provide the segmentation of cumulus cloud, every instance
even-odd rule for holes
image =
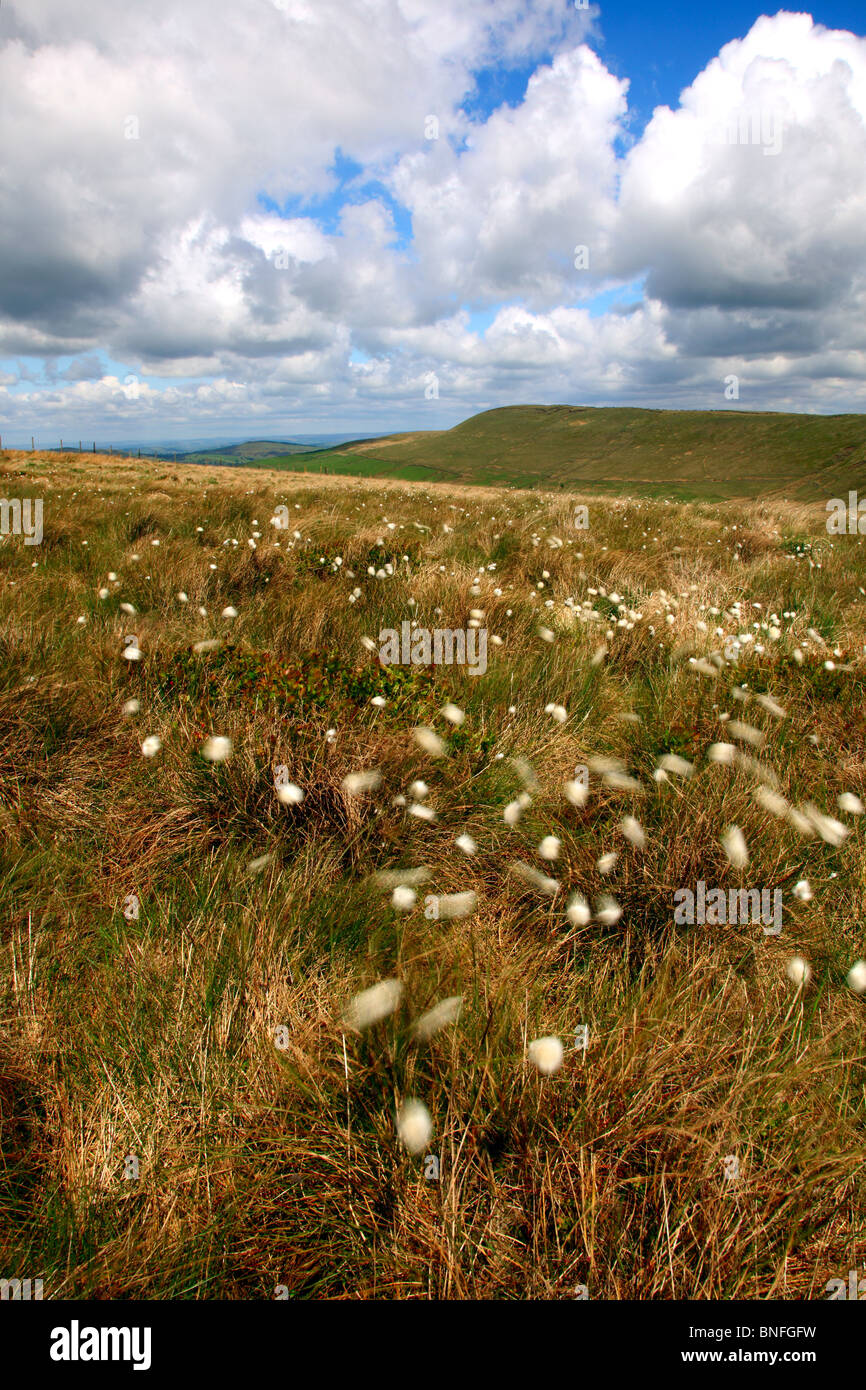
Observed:
[[[30,0],[0,8],[0,79],[5,105],[4,181],[0,187],[0,352],[45,360],[37,379],[17,364],[0,379],[0,419],[6,426],[126,421],[130,432],[152,423],[300,418],[334,425],[423,423],[425,386],[436,373],[440,417],[518,400],[713,406],[723,404],[723,380],[732,371],[741,378],[741,407],[861,409],[866,390],[866,40],[788,12],[760,19],[697,74],[675,110],[659,107],[638,139],[630,135],[627,80],[612,74],[586,41],[592,19],[564,0],[237,0],[215,15],[210,0],[119,7],[113,0]],[[474,117],[464,108],[478,72],[508,64],[532,70],[522,99]]]

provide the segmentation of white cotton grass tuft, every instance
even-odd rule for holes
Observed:
[[[431,870],[426,865],[393,870],[378,870],[372,876],[372,881],[383,889],[390,889],[400,885],[417,886],[430,880],[432,876]]]
[[[460,1015],[462,1004],[462,996],[454,995],[446,998],[418,1018],[412,1025],[411,1033],[414,1038],[421,1041],[427,1041],[443,1028],[457,1021]]]
[[[376,769],[347,774],[342,781],[342,788],[351,795],[360,796],[379,787],[382,779],[381,772]]]
[[[837,847],[841,845],[849,833],[849,828],[834,818],[825,815],[811,803],[807,803],[802,806],[802,811],[812,827],[825,842]]]
[[[385,708],[387,704],[386,698],[380,695],[378,695],[371,698],[370,703],[373,707],[380,709]]]
[[[732,867],[739,869],[745,868],[749,862],[748,848],[742,831],[738,825],[731,825],[726,829],[721,838],[722,847]]]
[[[465,719],[465,712],[453,703],[446,703],[441,712],[444,718],[454,725],[458,727],[462,725]]]
[[[684,777],[690,777],[694,771],[694,764],[678,755],[669,753],[664,755],[659,759],[658,768],[663,771]]]
[[[425,1150],[431,1139],[433,1130],[432,1119],[424,1103],[416,1099],[408,1099],[402,1103],[397,1114],[397,1132],[404,1147],[413,1155],[421,1154]]]
[[[455,839],[455,844],[465,853],[470,856],[475,855],[477,848],[476,843],[468,833],[464,833]]]
[[[559,890],[560,885],[557,881],[543,874],[533,866],[521,861],[515,861],[510,867],[512,873],[523,880],[538,891],[549,896],[555,895]]]
[[[792,891],[794,897],[800,901],[810,901],[813,897],[813,893],[808,880],[803,879],[797,882]]]
[[[756,693],[754,698],[757,704],[769,713],[776,718],[781,719],[785,718],[787,713],[783,707],[781,706],[767,694],[760,693]]]
[[[626,816],[620,823],[620,830],[624,837],[637,849],[643,849],[646,844],[646,834],[639,821],[634,816]]]
[[[404,988],[402,982],[393,978],[383,980],[354,996],[346,1012],[345,1021],[348,1027],[360,1031],[370,1027],[391,1015],[397,1008],[402,998]]]
[[[566,915],[573,926],[586,926],[591,919],[591,911],[589,905],[580,893],[574,893],[571,898],[566,909]]]
[[[572,805],[579,806],[585,805],[588,799],[588,785],[581,781],[575,780],[569,780],[564,785],[564,793],[567,799]]]
[[[272,853],[267,853],[254,859],[247,865],[247,874],[255,874],[260,872],[272,862],[274,857]]]
[[[130,602],[121,602],[119,606],[121,611],[128,615],[133,616],[137,616],[137,609]]]
[[[755,727],[738,720],[728,720],[727,728],[732,737],[740,741],[745,742],[755,747],[762,747],[766,740],[765,735]]]
[[[788,979],[798,987],[808,984],[812,974],[811,968],[808,962],[802,956],[793,956],[786,962],[786,974]]]
[[[524,807],[519,800],[513,800],[506,805],[503,812],[503,818],[506,825],[513,826],[517,824],[522,815]]]
[[[559,1070],[562,1065],[564,1054],[563,1044],[559,1038],[553,1035],[549,1035],[535,1039],[529,1043],[527,1054],[528,1058],[543,1075],[550,1075]]]
[[[138,662],[142,657],[142,651],[137,645],[129,644],[124,649],[122,655],[125,660]]]
[[[162,749],[162,743],[160,738],[156,735],[150,735],[144,739],[141,745],[141,753],[147,758],[153,758]]]
[[[461,893],[442,895],[434,899],[433,904],[435,908],[434,917],[447,920],[459,919],[468,916],[476,909],[478,901],[477,893],[472,889]]]
[[[411,730],[415,741],[424,752],[433,757],[442,757],[447,755],[447,746],[444,740],[431,728],[427,726],[419,726]]]
[[[195,654],[203,654],[220,648],[223,645],[219,639],[205,639],[194,643],[192,649]]]
[[[737,753],[736,747],[733,743],[723,742],[717,742],[710,745],[707,754],[708,759],[712,762],[724,765],[729,765],[735,762]]]
[[[864,808],[863,803],[859,797],[852,793],[848,792],[843,792],[838,795],[837,802],[839,809],[845,813],[856,815],[863,815]]]
[[[209,762],[224,762],[232,755],[232,740],[226,736],[210,735],[201,746],[201,755]]]
[[[421,779],[417,779],[410,784],[408,790],[409,794],[415,801],[423,801],[429,793],[429,785]]]
[[[227,605],[222,611],[221,616],[225,619],[235,619],[238,615],[238,611],[233,605]]]
[[[413,802],[408,806],[408,814],[420,819],[431,823],[436,821],[437,817],[434,809],[421,803]]]
[[[140,701],[134,697],[125,701],[122,707],[122,713],[126,716],[131,716],[140,713]]]
[[[623,914],[623,909],[613,897],[606,895],[601,895],[595,901],[595,918],[604,925],[615,925],[621,918]]]
[[[596,866],[599,872],[604,875],[611,873],[615,867],[618,860],[618,854],[614,851],[606,853],[599,857]]]
[[[293,805],[300,804],[304,798],[304,792],[299,786],[291,782],[286,782],[275,785],[275,793],[278,800],[282,805]]]
[[[404,885],[398,885],[393,890],[391,900],[392,907],[400,911],[411,911],[415,906],[417,899],[417,895],[411,887]]]
[[[559,858],[561,843],[560,839],[552,835],[547,835],[541,841],[538,846],[538,853],[541,858],[547,861],[554,861]]]
[[[550,703],[545,708],[545,713],[549,714],[557,723],[563,723],[567,721],[568,716],[566,708],[560,704]]]
[[[786,798],[762,784],[755,788],[753,794],[754,798],[761,806],[772,814],[782,819],[787,818],[790,808]]]
[[[861,994],[866,993],[866,961],[861,959],[855,962],[848,973],[846,981],[850,989],[857,994]]]

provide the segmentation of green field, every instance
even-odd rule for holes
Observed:
[[[866,417],[859,415],[828,416],[745,412],[740,410],[686,411],[560,406],[514,406],[484,412],[447,431],[420,431],[346,444],[313,453],[286,453],[258,461],[270,467],[302,472],[388,477],[403,480],[521,487],[559,487],[614,494],[627,491],[637,495],[708,501],[768,495],[806,501],[821,500],[866,484]]]

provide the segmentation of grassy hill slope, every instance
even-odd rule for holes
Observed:
[[[710,499],[768,494],[811,500],[836,495],[866,482],[866,415],[825,416],[727,411],[684,411],[558,406],[514,406],[484,412],[447,431],[421,431],[346,444],[327,450],[268,459],[268,466],[310,471],[475,484],[560,486],[590,490]]]

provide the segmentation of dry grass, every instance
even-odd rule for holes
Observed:
[[[864,562],[860,538],[827,537],[820,510],[782,503],[713,505],[589,499],[590,530],[573,529],[573,497],[365,481],[13,453],[0,456],[4,495],[44,497],[44,544],[0,537],[0,824],[4,870],[0,892],[0,1275],[44,1278],[46,1297],[272,1298],[278,1285],[295,1298],[567,1298],[720,1298],[816,1297],[865,1258],[866,1088],[863,999],[845,981],[863,943],[864,840],[857,817],[837,810],[840,791],[866,796]],[[502,641],[481,678],[455,666],[384,672],[359,639],[414,616],[421,626],[462,628],[476,606]],[[766,937],[760,925],[677,926],[672,895],[697,882],[783,890],[783,934]],[[850,830],[838,846],[772,816],[753,795],[768,777],[795,807],[811,802]],[[346,1028],[345,1007],[356,992],[394,976],[405,986],[398,1010],[362,1034]],[[561,786],[596,755],[619,758],[641,788],[622,792],[593,777],[586,807],[569,805]],[[756,765],[720,766],[706,757],[731,715],[766,734]],[[430,867],[413,911],[397,912],[371,874],[406,864]],[[395,1132],[398,1106],[415,1095],[429,1108],[434,1133],[424,1154],[408,1154]],[[613,894],[624,910],[618,923],[574,925],[564,909],[572,891]],[[463,996],[461,1017],[424,1044],[412,1040],[412,1020],[449,995]],[[425,894],[477,891],[477,910],[454,921],[425,916]],[[527,1042],[550,1033],[564,1040],[563,1067],[544,1077],[527,1060]],[[521,821],[507,827],[502,810],[522,789],[512,758],[527,758],[538,781]],[[691,666],[750,629],[756,639],[713,677]],[[393,801],[421,776],[438,819],[425,824]],[[720,844],[726,825],[741,825],[752,862],[735,872]],[[561,891],[547,898],[510,872],[519,859],[555,876]],[[409,734],[422,723],[449,739],[449,757],[431,760]],[[364,799],[345,792],[346,773],[380,767],[383,785]],[[658,758],[671,751],[695,763],[694,776],[654,780]],[[281,806],[272,786],[278,764],[305,790],[301,805]],[[210,732],[232,738],[231,759],[208,765],[198,751]],[[646,828],[646,847],[631,848],[618,827],[629,812]],[[785,974],[792,955],[808,959],[813,976],[798,989]],[[561,859],[545,865],[535,848],[546,834],[562,840]],[[438,712],[449,699],[467,712],[457,731]],[[778,719],[750,697],[765,690],[786,710]],[[122,637],[137,634],[141,662],[122,660]],[[289,507],[289,532],[268,525],[278,504]],[[595,862],[613,848],[620,858],[607,878]],[[470,859],[453,842],[466,831],[479,847]],[[225,645],[196,657],[191,645],[210,637]],[[154,733],[163,749],[150,761],[139,748]],[[791,895],[797,879],[810,880],[812,901]],[[725,1156],[737,1155],[741,1176],[725,1178]],[[589,1025],[588,1051],[573,1046],[579,1025]],[[568,709],[562,725],[544,711],[551,701]],[[130,893],[141,901],[137,920],[122,911]],[[128,1154],[138,1158],[138,1180],[123,1177]]]

